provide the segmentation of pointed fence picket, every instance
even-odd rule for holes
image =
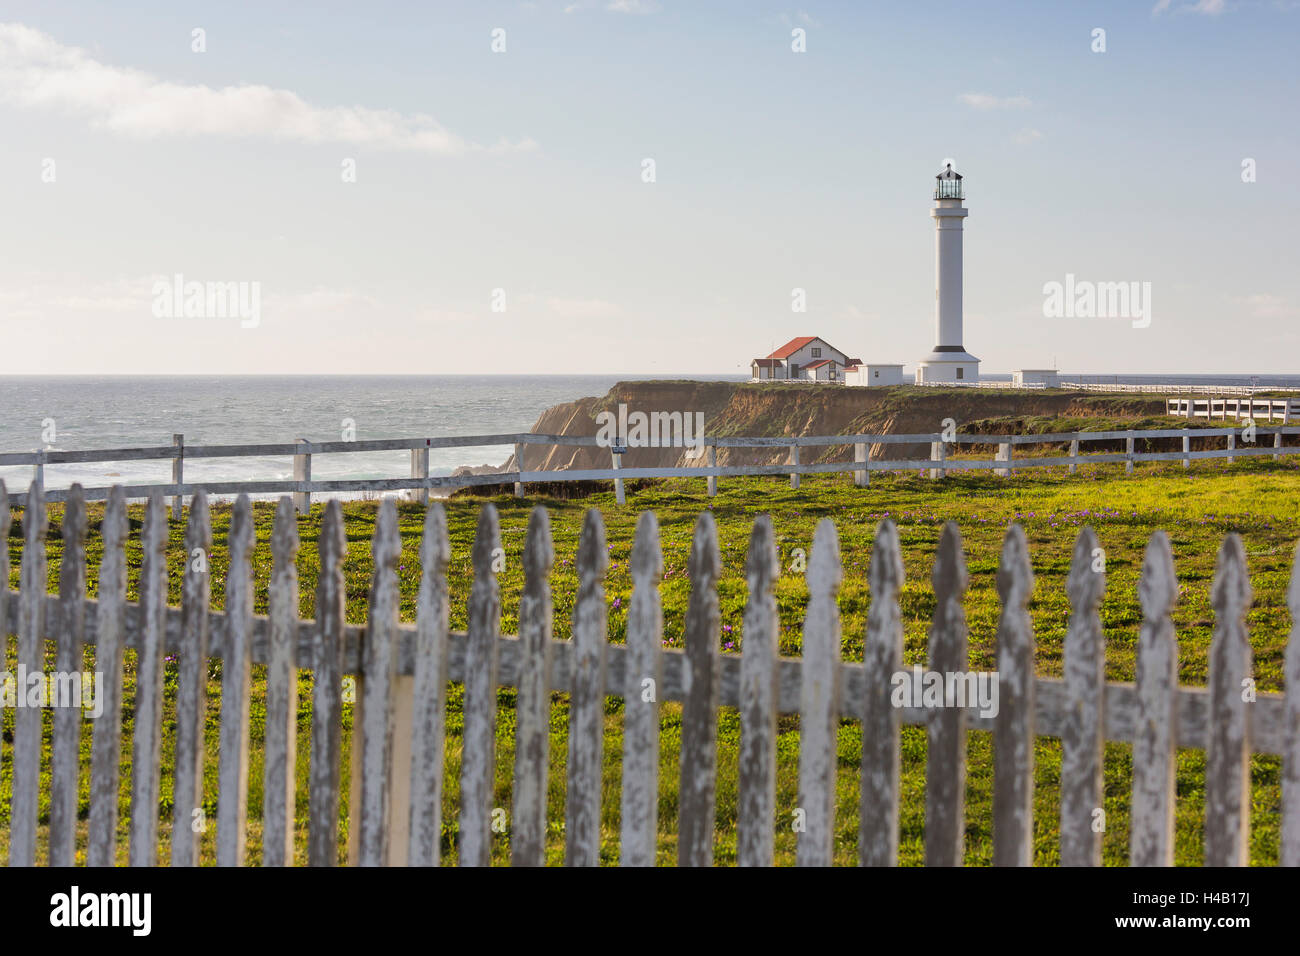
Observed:
[[[350,832],[356,863],[437,865],[449,838],[463,865],[487,865],[495,841],[507,840],[514,865],[545,864],[552,831],[564,824],[566,864],[592,866],[615,840],[622,865],[653,866],[660,850],[660,704],[681,701],[681,765],[676,818],[678,863],[710,866],[714,857],[718,710],[735,706],[740,712],[736,854],[741,865],[770,865],[778,828],[793,827],[799,865],[827,865],[835,858],[840,723],[861,722],[862,742],[857,854],[863,866],[898,863],[900,726],[928,727],[925,858],[930,865],[959,865],[964,856],[966,735],[969,729],[993,732],[993,863],[1033,864],[1034,746],[1038,735],[1061,738],[1060,863],[1099,864],[1104,820],[1101,786],[1105,740],[1131,741],[1134,755],[1128,848],[1133,865],[1169,865],[1174,859],[1174,757],[1178,747],[1206,750],[1205,863],[1242,865],[1250,845],[1250,757],[1259,752],[1282,756],[1280,862],[1300,866],[1300,546],[1288,594],[1294,629],[1284,660],[1286,695],[1256,693],[1246,616],[1251,594],[1242,540],[1229,534],[1220,552],[1211,596],[1216,620],[1207,688],[1179,688],[1172,611],[1179,592],[1167,535],[1151,536],[1139,583],[1142,612],[1135,685],[1106,684],[1099,605],[1105,592],[1105,555],[1090,527],[1078,534],[1066,587],[1073,610],[1064,645],[1064,680],[1037,678],[1029,602],[1035,583],[1025,534],[1014,524],[1005,537],[998,572],[997,713],[980,713],[970,701],[894,700],[895,678],[904,677],[899,596],[904,580],[897,529],[886,519],[877,527],[869,571],[870,600],[862,663],[842,662],[837,594],[843,572],[834,524],[823,519],[812,541],[801,658],[778,657],[775,587],[780,570],[771,518],[759,516],[749,539],[742,653],[720,654],[718,533],[710,512],[700,515],[692,541],[684,651],[664,650],[659,529],[653,513],[640,516],[630,562],[633,585],[625,645],[608,645],[604,577],[609,558],[601,515],[588,512],[579,544],[573,642],[554,641],[549,576],[555,560],[548,515],[541,507],[529,517],[518,639],[500,636],[500,528],[491,504],[478,513],[467,634],[448,631],[448,527],[442,504],[427,507],[416,622],[399,622],[396,565],[401,548],[395,504],[380,503],[372,545],[374,571],[365,626],[345,624],[343,515],[337,501],[326,503],[319,531],[315,620],[298,619],[297,514],[289,496],[276,503],[266,618],[254,615],[253,506],[243,495],[230,510],[223,612],[209,609],[212,524],[201,493],[189,505],[180,609],[166,607],[168,515],[160,492],[143,509],[139,602],[126,602],[128,524],[124,492],[110,492],[98,532],[103,546],[96,599],[84,598],[86,506],[75,488],[62,515],[64,549],[57,596],[45,593],[45,506],[35,483],[25,497],[19,589],[0,588],[0,627],[18,637],[17,662],[39,672],[50,639],[60,671],[79,671],[83,645],[93,647],[104,710],[93,726],[86,864],[100,867],[118,862],[123,654],[136,654],[127,857],[136,866],[158,862],[158,800],[164,773],[172,780],[171,863],[198,864],[208,801],[217,797],[216,862],[244,864],[252,664],[266,664],[262,863],[294,863],[297,670],[312,671],[312,738],[306,859],[312,866],[338,863],[340,832]],[[970,676],[963,598],[967,577],[960,532],[951,522],[942,529],[932,576],[936,604],[929,642],[929,670]],[[16,708],[9,838],[11,864],[37,862],[41,713],[37,707]],[[75,863],[80,714],[60,706],[53,720],[47,860]],[[465,684],[458,832],[445,833],[442,811],[446,687],[451,680]],[[518,686],[512,822],[504,828],[495,793],[497,688]],[[620,834],[601,828],[606,695],[624,698]],[[570,695],[565,820],[549,818],[551,694]],[[217,794],[203,793],[208,659],[223,660]],[[777,716],[800,715],[797,804],[777,803]],[[163,658],[178,659],[174,768],[161,767]],[[343,704],[353,703],[355,788],[348,821],[339,819]],[[8,532],[10,498],[0,482],[0,532]],[[0,574],[9,570],[9,537],[0,533]]]

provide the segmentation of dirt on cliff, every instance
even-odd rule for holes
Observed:
[[[1016,390],[903,386],[871,388],[791,383],[749,383],[670,381],[618,382],[606,396],[583,398],[545,410],[534,425],[531,433],[572,436],[596,436],[600,428],[596,415],[607,411],[617,417],[623,404],[627,412],[701,414],[707,436],[773,437],[846,434],[907,434],[939,432],[945,419],[954,419],[959,431],[993,431],[988,424],[995,421],[1004,432],[1018,430],[1015,423],[1067,418],[1125,421],[1163,416],[1166,409],[1162,396],[1132,395],[1097,395],[1068,390]],[[524,470],[609,468],[610,452],[603,447],[525,445]],[[623,457],[623,467],[690,467],[707,465],[706,455],[692,456],[682,447],[630,447]],[[788,461],[787,448],[723,448],[717,451],[718,465],[772,464]],[[871,458],[929,458],[929,445],[873,445]],[[803,462],[843,461],[852,459],[850,446],[801,449]],[[502,470],[516,469],[512,455]]]

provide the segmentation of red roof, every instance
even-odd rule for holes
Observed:
[[[774,359],[786,359],[797,351],[818,338],[817,336],[805,336],[795,338],[773,352],[767,357]]]
[[[805,370],[814,370],[826,365],[829,364],[833,365],[838,364],[835,359],[822,359],[802,367]]]
[[[752,364],[760,367],[771,368],[780,367],[781,363],[779,360],[764,358],[755,358]]]
[[[848,358],[845,363],[845,367],[848,368],[854,367],[863,364],[861,360],[857,358]]]

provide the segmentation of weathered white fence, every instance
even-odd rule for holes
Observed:
[[[93,644],[108,703],[93,729],[87,864],[104,866],[116,860],[124,649],[137,652],[128,860],[135,866],[158,863],[164,656],[179,656],[171,863],[191,866],[198,860],[193,811],[202,805],[207,659],[223,660],[216,854],[220,866],[246,863],[250,663],[267,664],[262,859],[268,866],[294,862],[295,670],[314,670],[307,861],[332,866],[339,859],[342,676],[355,675],[348,860],[363,865],[440,863],[447,682],[464,684],[457,852],[460,865],[488,865],[494,839],[497,687],[518,687],[510,852],[516,866],[544,863],[547,813],[550,692],[569,694],[565,862],[592,865],[600,860],[604,697],[624,698],[620,863],[649,866],[657,856],[660,703],[682,701],[677,862],[703,866],[713,862],[719,707],[740,710],[737,849],[740,865],[771,865],[775,832],[796,808],[776,806],[777,714],[800,714],[798,864],[823,866],[832,860],[839,722],[852,719],[862,726],[859,858],[863,865],[893,865],[899,852],[899,725],[928,727],[925,857],[930,866],[963,863],[966,730],[992,730],[994,749],[993,854],[996,865],[1031,864],[1035,736],[1061,738],[1060,862],[1068,866],[1100,863],[1103,742],[1128,741],[1134,745],[1130,858],[1138,866],[1173,862],[1175,748],[1206,750],[1205,863],[1244,865],[1250,840],[1250,754],[1281,754],[1284,768],[1280,861],[1300,866],[1300,626],[1294,626],[1285,657],[1285,695],[1242,693],[1253,662],[1244,620],[1251,597],[1242,540],[1229,534],[1219,553],[1212,595],[1216,616],[1207,688],[1177,686],[1178,645],[1170,614],[1178,592],[1168,537],[1158,530],[1149,541],[1139,587],[1143,612],[1135,684],[1105,683],[1100,607],[1106,576],[1094,566],[1095,534],[1086,527],[1077,536],[1067,587],[1073,611],[1064,645],[1064,680],[1035,677],[1033,624],[1026,609],[1034,584],[1025,535],[1014,525],[1005,538],[996,582],[1003,605],[997,635],[998,711],[985,716],[946,699],[894,706],[891,678],[903,670],[899,592],[905,582],[897,532],[887,519],[878,525],[869,570],[871,596],[863,663],[843,662],[837,596],[843,573],[834,523],[820,522],[811,548],[801,659],[780,658],[774,589],[779,570],[772,520],[757,518],[749,543],[742,653],[720,654],[719,547],[712,513],[698,517],[688,567],[691,584],[683,651],[664,649],[659,587],[663,567],[655,515],[641,514],[630,563],[634,584],[625,645],[608,644],[604,579],[609,559],[600,511],[587,512],[575,562],[579,579],[571,641],[553,641],[550,577],[554,554],[547,511],[534,508],[524,548],[525,583],[516,638],[500,635],[501,599],[494,569],[501,538],[494,506],[479,510],[466,634],[448,632],[448,526],[442,505],[429,506],[424,525],[416,622],[398,623],[398,514],[391,498],[378,506],[367,625],[345,625],[344,534],[341,505],[329,502],[320,529],[315,621],[298,619],[297,523],[290,498],[281,498],[274,522],[267,618],[252,615],[252,507],[246,495],[233,504],[224,612],[211,611],[206,574],[187,564],[180,609],[165,606],[167,516],[159,493],[146,505],[139,603],[126,602],[126,494],[113,488],[101,524],[103,551],[96,600],[84,597],[86,510],[80,488],[72,488],[65,511],[59,595],[46,594],[46,505],[34,484],[24,507],[20,590],[0,589],[0,622],[18,637],[18,664],[39,673],[52,637],[60,666],[78,670],[84,644]],[[929,641],[929,670],[955,676],[970,670],[962,601],[968,578],[959,530],[950,522],[942,532],[933,572],[936,606]],[[42,746],[40,711],[19,707],[13,737],[10,864],[35,862]],[[55,717],[51,757],[49,862],[73,862],[81,720]],[[212,547],[207,499],[199,493],[189,513],[186,552]],[[9,575],[9,503],[0,483],[0,574]],[[1293,622],[1300,622],[1300,548],[1288,597]]]
[[[1300,418],[1300,399],[1290,398],[1205,398],[1186,397],[1167,399],[1167,415],[1190,418],[1253,419],[1271,423],[1275,420],[1287,424]]]
[[[869,486],[871,472],[928,471],[933,479],[955,470],[991,470],[1004,477],[1019,468],[1066,467],[1073,473],[1080,464],[1124,463],[1130,473],[1136,463],[1181,460],[1185,468],[1194,460],[1225,458],[1230,465],[1237,457],[1300,455],[1300,444],[1286,445],[1283,436],[1300,434],[1300,426],[1258,428],[1251,422],[1252,445],[1238,444],[1242,428],[1153,429],[1014,435],[947,434],[943,433],[762,437],[710,436],[703,438],[704,466],[623,468],[627,446],[610,446],[595,436],[520,434],[377,440],[252,445],[186,446],[182,435],[175,435],[171,445],[123,449],[0,453],[0,466],[31,465],[35,483],[44,490],[46,465],[137,460],[171,460],[171,483],[89,487],[82,490],[84,500],[105,500],[113,487],[122,487],[127,498],[148,498],[155,494],[172,496],[172,514],[179,518],[184,500],[201,492],[211,496],[290,494],[299,512],[308,511],[312,494],[407,492],[425,504],[431,491],[513,484],[516,497],[523,497],[526,483],[613,480],[618,504],[625,503],[624,482],[630,479],[707,478],[708,495],[716,494],[718,477],[787,475],[796,489],[803,474],[853,472],[855,485]],[[522,462],[526,445],[600,447],[610,454],[611,468],[533,471],[519,470],[476,475],[430,476],[428,452],[432,448],[496,446],[514,444],[516,462]],[[183,481],[185,459],[292,456],[294,479],[187,483]],[[410,450],[410,477],[375,479],[311,479],[313,455]],[[775,448],[788,450],[787,463],[717,466],[718,448]],[[932,448],[930,459],[870,459],[874,446],[927,445]],[[854,461],[800,462],[800,448],[853,447]],[[1069,442],[1068,456],[1038,455],[1014,459],[1015,447]],[[948,458],[948,446],[997,446],[994,459]],[[1135,442],[1181,439],[1181,452],[1134,452]],[[1126,452],[1081,454],[1081,447],[1089,443],[1125,441]],[[1225,448],[1191,451],[1192,439],[1225,438]],[[69,493],[65,488],[44,491],[46,501],[64,501]],[[11,496],[17,506],[25,503],[24,493]]]

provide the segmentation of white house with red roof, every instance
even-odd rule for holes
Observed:
[[[793,339],[763,358],[755,358],[751,365],[751,381],[803,381],[843,383],[846,371],[861,364],[859,359],[851,358],[818,336],[802,336]]]

